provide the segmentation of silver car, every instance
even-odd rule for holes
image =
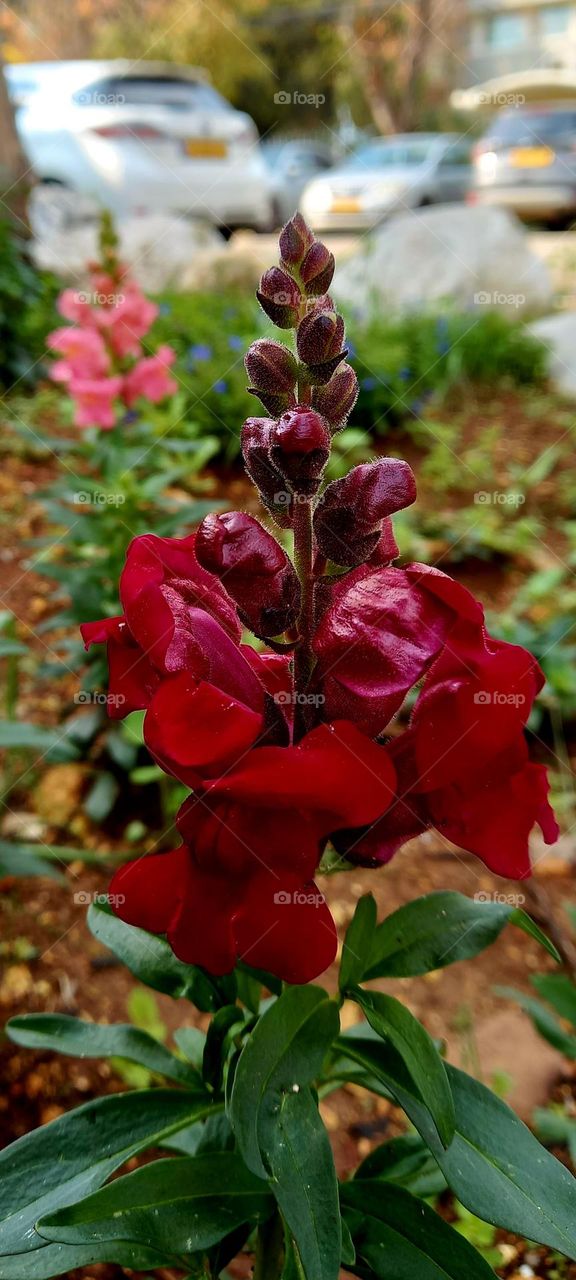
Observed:
[[[8,88],[16,108],[16,124],[26,154],[52,200],[61,193],[63,210],[82,208],[89,202],[121,216],[146,212],[171,212],[204,218],[225,229],[243,226],[266,229],[272,221],[272,195],[254,121],[234,107],[214,89],[200,70],[189,67],[143,61],[113,60],[18,64],[6,68]]]
[[[475,149],[473,201],[477,203],[504,206],[527,220],[543,220],[559,225],[569,222],[576,216],[576,105],[536,103],[500,111],[493,119],[488,130]]]
[[[414,133],[369,141],[354,151],[344,163],[308,185],[301,198],[300,207],[305,218],[317,231],[362,229],[375,226],[393,212],[443,202],[452,202],[464,199],[471,183],[471,144],[457,135]]]

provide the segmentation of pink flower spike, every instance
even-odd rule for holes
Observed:
[[[113,400],[120,395],[123,380],[118,376],[109,378],[96,379],[82,378],[73,378],[70,384],[70,392],[76,403],[74,422],[77,427],[99,426],[107,431],[116,425],[117,415]]]
[[[140,398],[144,398],[153,403],[159,402],[177,390],[177,382],[168,372],[169,367],[176,359],[174,350],[168,346],[161,346],[155,355],[141,359],[125,377],[123,389],[123,397],[127,406],[131,407]]]

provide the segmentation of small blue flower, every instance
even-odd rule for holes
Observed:
[[[357,349],[351,341],[347,341],[347,345],[348,353],[347,359],[350,360],[354,359],[357,353]]]
[[[208,361],[212,358],[213,354],[212,348],[209,345],[200,343],[190,346],[188,353],[189,358],[194,362],[199,362]]]
[[[244,346],[244,340],[240,336],[236,335],[231,335],[228,340],[228,344],[231,350],[242,350]]]
[[[133,410],[128,410],[125,414],[123,418],[123,424],[128,425],[132,424],[138,421],[140,417],[139,411]]]
[[[213,385],[213,390],[218,394],[223,394],[227,392],[228,388],[227,382],[223,379],[218,379]]]
[[[169,316],[172,312],[172,306],[165,302],[159,303],[159,316]]]
[[[409,366],[404,366],[398,371],[398,375],[399,379],[403,382],[408,382],[412,376],[412,372]]]
[[[367,377],[362,379],[360,385],[363,390],[370,391],[376,388],[378,380],[374,377]]]

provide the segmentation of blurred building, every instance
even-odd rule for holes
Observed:
[[[468,14],[464,47],[461,54],[463,64],[458,77],[462,85],[469,85],[512,73],[553,68],[576,69],[576,0],[468,0]]]

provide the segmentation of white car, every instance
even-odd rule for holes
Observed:
[[[185,214],[205,219],[227,231],[238,227],[269,228],[273,220],[273,198],[255,124],[248,115],[235,109],[212,87],[201,71],[183,65],[123,60],[16,64],[5,68],[9,91],[16,109],[16,125],[25,151],[42,185],[38,191],[68,212],[76,207],[79,214],[94,205],[121,217],[145,212]]]
[[[380,138],[364,143],[348,157],[344,163],[308,185],[301,198],[300,208],[307,221],[316,231],[343,230],[359,230],[373,227],[394,212],[436,203],[463,200],[471,184],[471,143],[455,135],[414,133],[387,138]]]

